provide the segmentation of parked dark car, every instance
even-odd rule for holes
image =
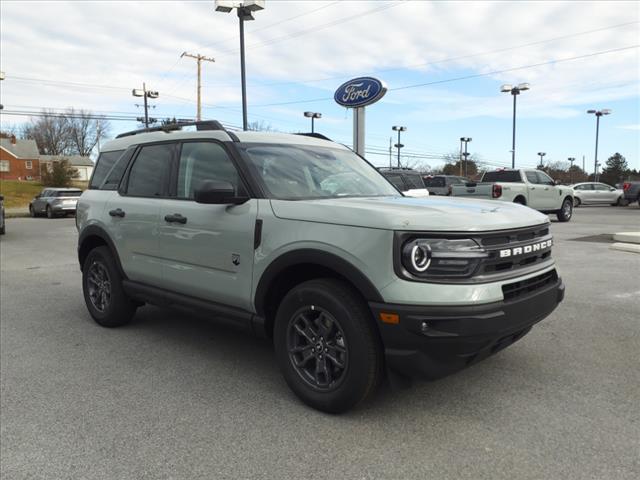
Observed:
[[[6,229],[5,222],[5,217],[4,200],[4,196],[0,194],[0,234],[5,234]]]
[[[423,176],[423,180],[426,187],[431,195],[451,195],[451,186],[458,184],[465,184],[470,181],[468,178],[459,176],[447,175],[429,175]]]
[[[425,187],[421,174],[413,169],[407,168],[396,168],[382,167],[378,169],[382,175],[396,187],[400,191],[407,196],[418,197],[424,197],[429,195],[428,191]]]
[[[40,194],[35,197],[29,205],[29,213],[33,217],[45,215],[49,218],[71,214],[75,215],[78,198],[82,194],[82,190],[75,188],[45,188]]]
[[[623,183],[623,188],[624,196],[625,200],[629,203],[638,202],[640,207],[640,181],[629,181]]]

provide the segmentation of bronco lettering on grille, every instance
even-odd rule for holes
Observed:
[[[499,251],[499,257],[502,258],[516,256],[526,254],[543,250],[552,247],[552,240],[550,239],[545,241],[522,247],[518,247],[503,249]]]

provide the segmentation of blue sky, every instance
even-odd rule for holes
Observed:
[[[367,157],[379,166],[388,163],[387,152],[392,125],[406,125],[402,140],[411,156],[405,161],[435,166],[442,163],[442,155],[458,150],[460,136],[473,137],[468,149],[492,165],[510,165],[512,97],[498,91],[503,83],[529,82],[532,88],[518,98],[516,155],[518,165],[535,166],[539,150],[546,152],[546,162],[586,157],[587,170],[592,170],[596,119],[585,111],[590,108],[611,108],[614,114],[601,120],[599,157],[602,162],[617,150],[625,155],[631,167],[640,169],[640,2],[450,2],[402,1],[267,1],[266,6],[246,28],[250,121],[262,121],[279,131],[309,131],[309,120],[302,116],[306,109],[324,114],[317,122],[317,131],[344,143],[351,143],[351,113],[331,100],[336,87],[350,78],[370,73],[386,82],[390,90],[380,102],[367,108]],[[195,61],[179,58],[183,50],[215,57],[217,62],[203,66],[203,117],[215,118],[232,125],[241,125],[237,17],[214,12],[213,2],[4,2],[0,3],[1,70],[5,72],[0,98],[6,112],[25,112],[47,107],[58,109],[72,107],[128,117],[141,114],[130,91],[144,82],[161,93],[152,116],[186,118],[195,115]],[[134,121],[112,121],[112,134],[137,127]],[[3,128],[28,120],[28,116],[2,115]],[[401,90],[397,87],[435,82],[443,83]],[[449,81],[464,76],[477,76],[472,79]]]

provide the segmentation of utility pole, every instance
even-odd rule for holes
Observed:
[[[143,83],[143,89],[133,89],[131,94],[135,97],[144,97],[144,118],[140,118],[139,121],[144,120],[145,128],[149,128],[150,118],[149,120],[148,109],[149,107],[147,98],[151,98],[154,99],[159,97],[159,93],[156,91],[148,91],[146,88],[146,83]],[[155,122],[155,119],[150,119],[154,122]]]
[[[215,59],[211,57],[207,57],[203,55],[199,54],[191,54],[186,52],[181,53],[181,58],[186,56],[195,59],[197,62],[197,113],[196,117],[197,121],[201,121],[201,64],[203,60],[208,61],[214,63]]]

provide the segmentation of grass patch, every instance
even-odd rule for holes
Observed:
[[[27,208],[30,202],[43,188],[42,184],[36,182],[24,181],[0,180],[0,192],[4,197],[4,204],[5,208],[15,208],[22,207]]]

